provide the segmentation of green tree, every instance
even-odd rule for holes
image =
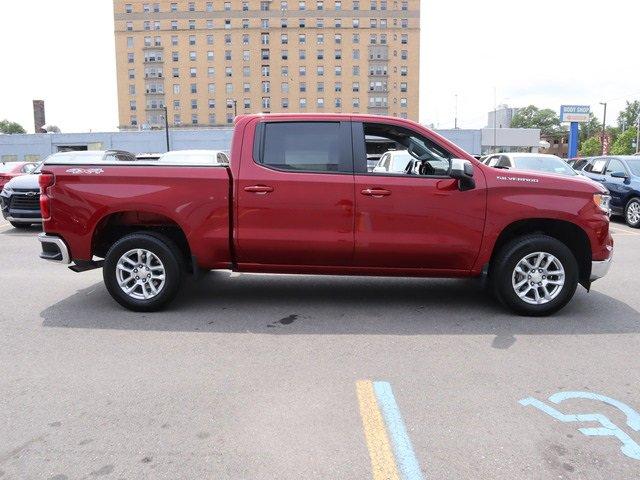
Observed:
[[[629,128],[619,135],[613,144],[611,148],[611,155],[629,155],[635,153],[635,149],[634,145],[636,140],[637,130],[636,128]]]
[[[25,129],[19,124],[5,119],[5,120],[0,121],[0,133],[7,134],[22,134],[26,133]]]
[[[621,130],[633,127],[638,125],[638,119],[640,115],[640,101],[637,100],[632,102],[626,101],[626,105],[624,109],[619,113],[617,120],[618,126]]]
[[[532,104],[519,110],[514,116],[511,123],[511,128],[537,128],[541,130],[541,135],[546,137],[559,138],[565,135],[566,131],[563,127],[557,114],[552,109],[540,109]]]
[[[594,136],[589,138],[581,144],[581,149],[580,147],[579,155],[583,157],[587,157],[600,155],[602,152],[602,147],[601,142],[599,137]]]

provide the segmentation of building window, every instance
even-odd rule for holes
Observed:
[[[263,65],[261,69],[262,76],[270,76],[270,67],[267,65]]]
[[[338,0],[334,2],[334,8],[336,11],[340,11],[342,7],[342,4],[340,0]]]
[[[207,51],[207,60],[209,61],[213,61],[214,59],[214,52],[212,51]]]
[[[306,98],[300,98],[299,103],[300,108],[306,108],[307,104],[307,102]]]
[[[178,84],[174,84],[173,87],[173,93],[177,95],[178,94],[180,93],[180,85]]]
[[[132,31],[133,29],[133,23],[131,22],[127,22],[126,25],[126,30],[128,31]]]
[[[193,125],[197,125],[198,123],[198,115],[196,114],[192,114],[192,118],[191,122]]]
[[[231,20],[229,19],[225,19],[224,26],[225,29],[231,29]]]
[[[180,110],[180,100],[173,100],[173,109],[176,110]]]
[[[281,105],[281,106],[283,109],[287,109],[289,106],[289,99],[287,98],[282,98]]]
[[[232,77],[232,67],[225,67],[225,77]]]
[[[306,58],[306,50],[301,50],[303,49],[299,50],[299,59],[301,60],[305,60]]]
[[[225,60],[227,61],[231,61],[232,59],[232,54],[231,50],[225,50]]]
[[[341,103],[341,98],[336,98],[334,104],[336,108],[341,108],[342,102]]]
[[[196,26],[195,20],[189,20],[188,22],[188,26],[189,30],[195,30]]]
[[[352,91],[355,92],[359,92],[359,82],[353,82],[352,85]]]
[[[306,24],[306,20],[304,18],[300,18],[299,21],[299,27],[301,28],[305,28]]]
[[[260,4],[260,10],[263,11],[269,11],[269,1],[261,1]]]
[[[306,66],[300,66],[299,69],[299,76],[306,76]]]
[[[306,2],[302,0],[298,2],[299,10],[306,10]]]
[[[225,92],[228,94],[232,94],[233,92],[233,84],[231,83],[226,83],[225,86]]]
[[[134,100],[130,100],[130,110],[132,111],[136,111],[137,107],[136,105],[136,101]]]
[[[192,110],[196,110],[198,108],[197,101],[196,99],[192,99],[191,102],[191,108]]]
[[[248,66],[244,66],[243,69],[243,77],[247,78],[250,77],[250,67]]]
[[[243,92],[246,93],[250,93],[251,89],[250,88],[250,83],[243,83]]]
[[[247,62],[250,61],[250,51],[248,50],[243,50],[243,61]]]
[[[179,68],[173,68],[172,70],[172,74],[173,78],[179,78]]]
[[[352,100],[352,106],[355,108],[359,108],[360,104],[360,101],[358,97],[354,97]]]
[[[335,76],[341,76],[342,72],[342,67],[340,66],[335,66],[334,72]]]
[[[341,49],[336,49],[334,52],[334,59],[339,60],[342,58],[342,53]]]
[[[319,45],[323,45],[324,43],[324,34],[317,34],[317,38],[316,43]]]
[[[317,50],[317,59],[319,60],[323,60],[324,58],[324,51],[322,50]]]
[[[289,93],[289,83],[285,82],[282,82],[281,85],[281,93]]]
[[[190,35],[189,38],[189,45],[192,45],[190,46],[196,45],[196,36],[194,35]]]
[[[193,12],[195,11],[195,2],[189,2],[188,5],[188,11]]]
[[[215,68],[213,67],[208,67],[207,71],[207,75],[210,79],[211,78],[215,77]]]
[[[172,46],[177,46],[178,44],[178,37],[176,36],[172,36],[171,38],[171,42]]]
[[[133,48],[134,46],[134,41],[133,37],[127,37],[127,47],[129,48]]]
[[[128,63],[134,63],[134,58],[135,60],[134,53],[127,53]]]
[[[207,45],[213,45],[214,43],[214,39],[213,35],[207,35]]]
[[[281,28],[286,28],[288,27],[288,23],[287,19],[283,18],[281,20]]]
[[[261,59],[264,60],[269,60],[270,56],[269,49],[262,49],[261,52]]]
[[[303,93],[306,92],[306,84],[305,82],[301,82],[300,84],[299,82],[299,91]]]
[[[133,9],[132,4],[125,4],[125,13],[132,13],[133,11]]]
[[[403,107],[407,107],[407,98],[401,98],[400,101],[400,106]]]
[[[170,6],[170,11],[173,12],[177,12],[178,10],[178,4],[176,3],[171,3]]]
[[[192,83],[190,86],[190,91],[192,94],[196,94],[197,92],[197,84]]]
[[[324,82],[317,82],[317,86],[316,89],[318,93],[323,93],[324,91]]]
[[[128,71],[128,75],[129,79],[135,79],[135,70],[133,69],[129,69]]]
[[[192,78],[196,78],[197,74],[197,72],[196,68],[192,67],[191,69],[190,67],[190,77]]]
[[[205,8],[206,12],[213,12],[213,2],[206,2],[206,4]]]
[[[134,84],[130,84],[129,87],[129,94],[131,95],[135,95],[136,93],[136,89]]]
[[[323,108],[324,106],[324,98],[317,98],[317,107],[319,108]]]
[[[355,18],[357,19],[353,19],[352,23],[352,27],[355,28],[359,28],[359,19]]]
[[[189,53],[189,57],[190,61],[195,61],[196,59],[196,52],[194,51],[190,51]]]
[[[249,19],[242,19],[241,24],[243,29],[248,29],[249,27]]]
[[[337,44],[341,44],[342,37],[341,34],[335,34],[334,37],[334,42]]]
[[[337,18],[334,20],[334,24],[335,28],[341,28],[342,26],[342,20],[339,18]]]
[[[317,69],[317,75],[320,76],[324,76],[324,66],[318,66]]]

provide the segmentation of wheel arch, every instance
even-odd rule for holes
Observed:
[[[134,232],[154,232],[164,235],[173,241],[182,254],[187,265],[191,265],[192,261],[190,245],[185,232],[181,225],[173,219],[161,213],[134,209],[132,210],[120,210],[106,214],[98,221],[92,233],[91,246],[91,255],[104,258],[110,247],[119,239]]]
[[[592,259],[591,252],[591,243],[587,234],[580,226],[566,220],[542,218],[535,218],[515,221],[504,228],[496,239],[489,263],[489,276],[497,256],[506,244],[514,239],[529,234],[545,234],[560,241],[569,247],[575,256],[579,269],[579,282],[588,289],[590,285],[591,263]]]

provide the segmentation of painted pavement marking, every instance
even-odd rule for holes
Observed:
[[[528,397],[519,401],[522,406],[533,406],[557,420],[563,422],[595,422],[600,423],[601,427],[585,427],[577,429],[586,436],[612,436],[617,438],[622,444],[621,450],[626,456],[636,460],[640,460],[640,445],[603,414],[598,413],[580,414],[565,414],[546,404],[532,397]],[[549,401],[556,404],[568,399],[586,399],[599,401],[617,408],[626,415],[628,426],[635,431],[640,431],[640,414],[624,403],[606,396],[590,392],[559,392],[549,397]]]
[[[391,387],[388,382],[372,382],[368,380],[356,381],[356,386],[365,437],[370,456],[374,480],[392,479],[413,480],[424,480],[422,472],[418,463],[410,440]]]

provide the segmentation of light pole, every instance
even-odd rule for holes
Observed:
[[[601,106],[602,104],[604,108],[603,115],[603,121],[601,139],[601,148],[602,146],[601,153],[603,155],[605,155],[605,147],[606,125],[607,103],[608,102],[600,102]]]
[[[231,100],[233,101],[234,111],[234,118],[237,117],[237,100],[235,99]]]
[[[168,118],[168,114],[167,107],[165,104],[163,108],[164,110],[165,130],[166,144],[166,148],[168,153],[170,150],[169,131]]]

